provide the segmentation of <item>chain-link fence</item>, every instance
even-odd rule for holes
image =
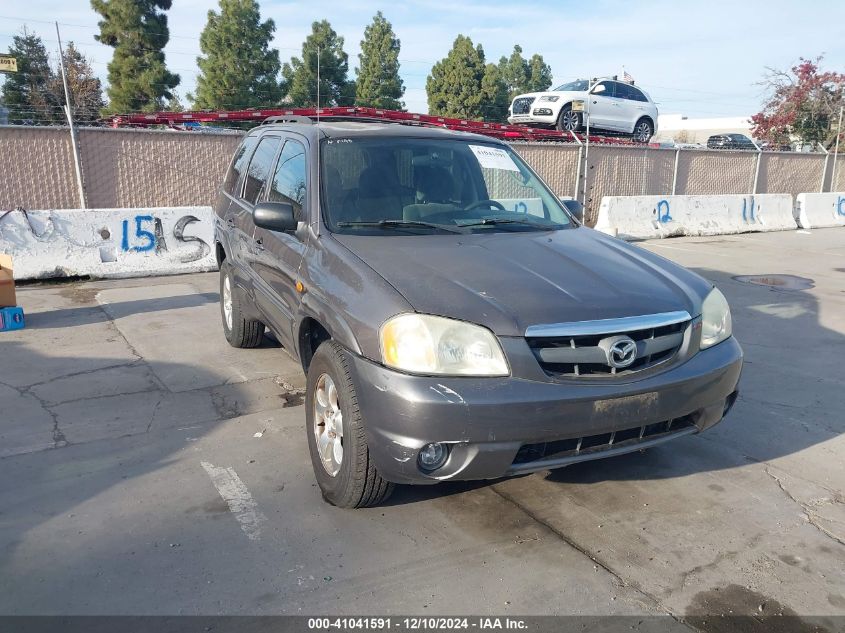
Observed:
[[[574,196],[585,202],[585,221],[593,225],[603,195],[700,195],[758,193],[792,193],[845,190],[845,157],[813,153],[657,149],[625,145],[558,143],[514,143],[514,147],[559,196]],[[80,158],[87,206],[93,208],[212,205],[218,185],[241,136],[237,131],[230,134],[129,129],[81,128],[79,132]],[[4,126],[0,127],[0,154],[3,158],[4,175],[0,183],[0,208],[56,209],[80,207],[68,128]]]

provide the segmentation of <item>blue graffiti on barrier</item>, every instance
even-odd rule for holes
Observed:
[[[168,250],[161,218],[149,215],[137,215],[134,219],[134,234],[130,236],[130,220],[126,219],[122,221],[122,233],[121,248],[123,252],[149,252],[154,250],[156,254],[160,254]],[[173,231],[173,237],[180,243],[196,242],[198,247],[194,253],[184,255],[181,260],[185,263],[201,259],[211,251],[209,245],[201,238],[184,234],[187,225],[201,220],[192,215],[185,215],[176,222]]]
[[[155,233],[149,231],[143,228],[144,223],[155,223],[155,217],[148,215],[139,215],[134,217],[135,223],[135,230],[134,237],[142,242],[130,247],[129,224],[129,220],[123,220],[122,225],[122,242],[121,247],[124,252],[130,251],[139,252],[147,252],[156,248],[157,239]]]
[[[657,215],[657,218],[660,223],[664,223],[671,222],[673,219],[670,213],[670,205],[668,201],[663,199],[657,203],[655,211]],[[665,209],[665,212],[661,212],[661,209]]]
[[[744,223],[752,222],[756,222],[755,217],[755,199],[751,196],[750,213],[748,211],[748,199],[743,198],[742,218]]]
[[[841,216],[845,216],[845,197],[839,196],[837,200],[836,208],[837,210],[837,214]]]

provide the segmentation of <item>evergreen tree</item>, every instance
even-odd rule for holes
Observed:
[[[512,54],[508,57],[502,56],[499,62],[499,68],[508,93],[508,98],[511,100],[517,95],[525,92],[529,82],[529,70],[528,65],[522,54],[522,49],[518,44],[514,46]]]
[[[551,85],[552,78],[551,69],[544,61],[542,55],[534,54],[529,61],[522,56],[523,49],[516,44],[510,57],[501,57],[499,64],[499,69],[507,89],[509,101],[519,94],[543,91],[547,90]]]
[[[172,0],[91,0],[91,5],[103,18],[98,24],[101,32],[94,37],[99,41],[115,49],[112,59],[108,66],[109,94],[110,102],[106,110],[113,112],[156,111],[161,110],[166,100],[171,98],[173,89],[179,84],[180,78],[167,70],[163,50],[169,39],[167,16],[163,12],[171,7]]]
[[[544,62],[542,55],[538,54],[534,54],[528,63],[529,71],[529,76],[527,88],[529,92],[535,92],[546,91],[551,87],[552,81],[552,71],[550,66]]]
[[[510,100],[507,86],[503,80],[500,68],[496,65],[491,63],[486,66],[481,85],[482,94],[485,95],[486,102],[482,108],[483,117],[486,121],[501,122],[506,122]]]
[[[210,9],[207,23],[200,37],[200,47],[204,56],[197,59],[200,70],[197,80],[196,92],[193,97],[194,107],[200,109],[240,109],[278,104],[282,95],[278,77],[281,66],[278,50],[269,48],[276,26],[271,18],[262,22],[258,3],[254,0],[220,0],[220,14]]]
[[[86,57],[75,47],[74,43],[70,40],[63,52],[69,93],[73,111],[74,122],[82,125],[91,124],[99,118],[101,110],[105,107],[101,83]],[[57,68],[52,79],[50,89],[55,103],[64,105],[65,101],[64,87],[61,72],[61,68]]]
[[[372,23],[365,28],[359,59],[360,67],[356,69],[357,75],[355,105],[397,110],[401,109],[405,106],[401,99],[404,93],[404,86],[399,74],[398,56],[400,51],[400,42],[395,36],[390,22],[384,18],[380,10],[374,17]]]
[[[502,118],[501,102],[507,90],[502,81],[501,72],[493,65],[486,65],[482,45],[474,46],[470,37],[459,35],[445,58],[435,64],[427,80],[426,87],[430,115],[474,119],[498,120]]]
[[[2,89],[2,101],[4,106],[9,109],[8,119],[11,124],[26,124],[47,125],[61,122],[64,118],[59,104],[50,88],[55,76],[49,62],[49,56],[40,37],[30,32],[24,27],[21,34],[13,36],[13,43],[7,54],[17,59],[17,72],[6,74]]]
[[[319,91],[320,107],[327,107],[341,105],[352,105],[355,97],[355,83],[348,80],[348,55],[343,51],[344,38],[337,35],[327,20],[312,23],[312,33],[307,36],[302,48],[302,59],[294,57],[290,63],[285,63],[282,69],[288,101],[291,105],[299,107],[315,107],[317,103],[317,56],[319,52],[320,87]]]

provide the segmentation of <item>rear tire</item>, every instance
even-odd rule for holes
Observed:
[[[654,125],[650,119],[644,117],[639,119],[635,125],[633,135],[634,140],[639,142],[646,143],[650,140],[654,133]]]
[[[556,129],[559,131],[564,131],[577,132],[582,128],[583,122],[582,112],[573,112],[571,108],[571,104],[567,104],[562,109],[559,115],[556,125]]]
[[[308,370],[306,393],[306,432],[314,474],[323,496],[328,503],[343,508],[354,508],[374,506],[384,501],[393,491],[394,485],[381,477],[372,460],[367,443],[364,422],[358,406],[356,390],[350,369],[348,356],[344,349],[334,341],[328,340],[319,346],[313,357]]]
[[[244,317],[241,305],[241,298],[236,287],[232,265],[225,259],[220,266],[220,295],[221,317],[225,336],[230,345],[237,348],[254,348],[260,344],[264,335],[265,327],[262,322]]]

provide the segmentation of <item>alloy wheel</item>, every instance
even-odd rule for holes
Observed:
[[[330,476],[335,477],[340,470],[343,457],[343,418],[339,403],[337,390],[334,381],[327,373],[320,375],[315,385],[314,404],[314,428],[317,450],[322,466]]]

